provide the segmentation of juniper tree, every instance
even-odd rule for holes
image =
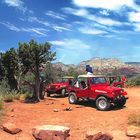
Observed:
[[[40,44],[33,40],[32,40],[28,43],[19,43],[19,48],[18,53],[19,51],[19,56],[21,63],[27,73],[28,72],[30,71],[33,75],[34,74],[35,79],[33,80],[35,80],[34,91],[34,96],[38,101],[40,98],[40,92],[39,94],[40,89],[40,85],[41,81],[40,76],[40,70],[43,64],[45,64],[45,63],[53,61],[55,58],[55,52],[52,52],[51,49],[51,45],[47,42],[43,44]]]

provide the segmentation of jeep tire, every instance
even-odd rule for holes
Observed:
[[[111,104],[109,100],[105,97],[103,96],[101,96],[97,98],[96,102],[96,106],[98,110],[105,111],[110,109]]]
[[[68,97],[69,103],[72,104],[76,104],[78,100],[74,92],[71,92]]]
[[[126,99],[123,100],[116,103],[117,108],[118,107],[123,107],[125,105],[126,101]]]

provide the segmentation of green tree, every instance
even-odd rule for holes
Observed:
[[[40,97],[41,97],[40,94],[40,86],[41,82],[40,75],[40,71],[43,63],[44,65],[46,62],[50,62],[54,60],[55,60],[55,56],[56,54],[51,51],[51,45],[47,42],[43,44],[38,44],[36,41],[32,40],[28,43],[19,43],[19,57],[22,65],[23,65],[25,73],[30,71],[30,72],[34,74],[35,78],[34,93],[33,93],[35,98],[39,101]]]
[[[75,77],[75,78],[79,75],[76,69],[77,68],[70,67],[68,70],[68,74],[67,75]]]
[[[0,55],[0,81],[4,79],[3,78],[5,77],[5,71],[3,63],[2,54],[1,52]]]
[[[18,83],[16,77],[17,79],[17,74],[19,70],[18,59],[19,61],[17,51],[13,48],[11,48],[11,49],[7,51],[1,55],[2,61],[3,67],[4,65],[6,79],[8,80],[8,84],[9,84],[11,89],[13,89],[17,90],[18,88]]]

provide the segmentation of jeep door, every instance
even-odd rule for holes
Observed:
[[[105,77],[93,77],[89,79],[89,86],[90,88],[89,97],[94,99],[98,96],[99,92],[104,92],[102,91],[104,87],[108,85],[107,81]]]
[[[79,78],[78,79],[76,82],[75,87],[77,87],[76,92],[77,97],[83,97],[88,98],[89,92],[88,84],[87,83],[87,79]]]

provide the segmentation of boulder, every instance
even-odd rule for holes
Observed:
[[[53,112],[59,112],[59,109],[53,109]]]
[[[112,140],[113,138],[110,134],[101,132],[95,133],[91,131],[89,131],[86,133],[86,137],[85,140]]]
[[[38,126],[32,129],[32,133],[35,138],[41,140],[67,140],[67,139],[69,136],[70,128],[62,126],[52,125],[45,125],[41,126]]]
[[[140,138],[140,127],[134,126],[128,126],[126,130],[126,135],[130,137]]]
[[[10,123],[6,123],[2,125],[2,129],[7,132],[11,134],[16,134],[22,131],[22,130],[15,125],[16,124]]]

